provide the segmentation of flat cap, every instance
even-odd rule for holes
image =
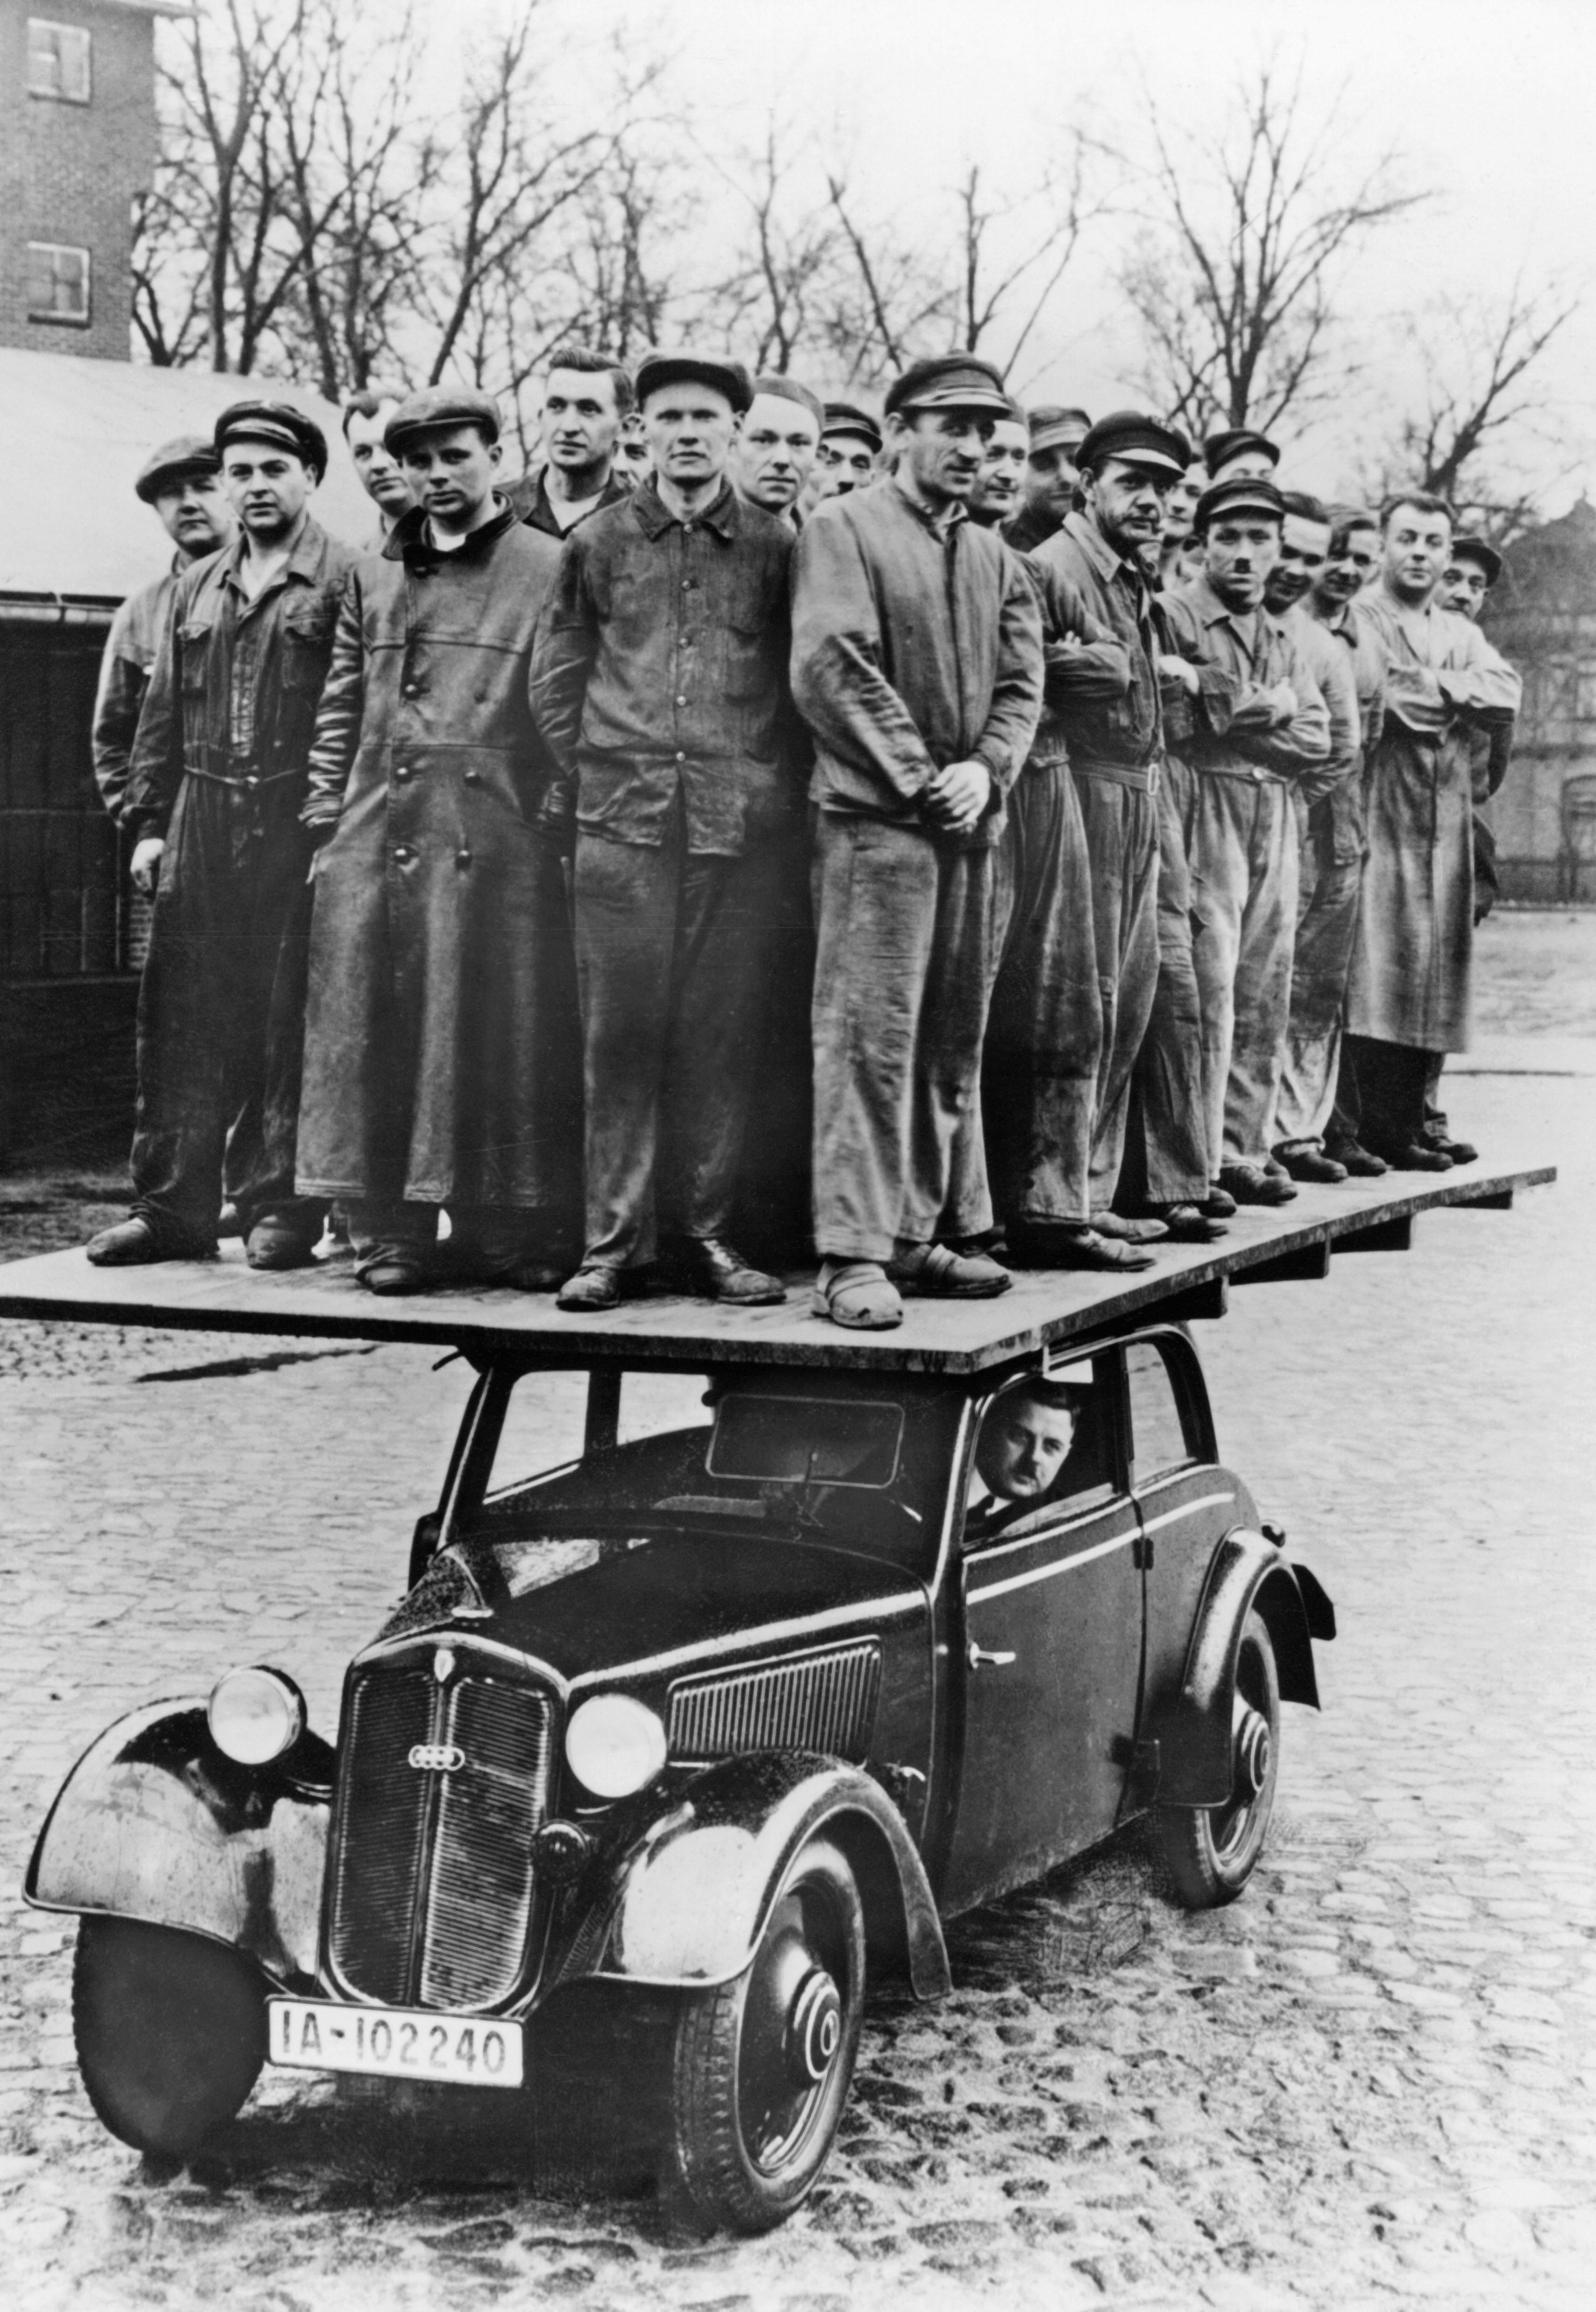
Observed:
[[[1248,512],[1263,512],[1283,522],[1287,509],[1283,495],[1272,482],[1259,478],[1240,477],[1211,483],[1199,498],[1192,514],[1194,530],[1204,533],[1213,521],[1223,516]]]
[[[753,398],[753,383],[744,364],[729,358],[680,350],[652,350],[644,355],[634,375],[637,401],[641,406],[651,393],[668,385],[686,382],[706,385],[725,396],[737,414],[746,414]]]
[[[217,475],[220,469],[220,458],[215,445],[210,439],[195,435],[179,435],[159,446],[147,460],[133,484],[136,496],[145,504],[152,504],[161,492],[190,475]]]
[[[1223,467],[1240,455],[1253,451],[1264,455],[1272,467],[1278,467],[1281,453],[1276,444],[1256,430],[1238,428],[1220,432],[1207,438],[1204,444],[1203,453],[1210,477],[1216,477]]]
[[[497,401],[490,395],[475,388],[432,386],[409,394],[399,404],[384,428],[384,445],[391,453],[423,433],[474,425],[479,427],[491,443],[500,437],[501,421]]]
[[[1108,414],[1091,427],[1079,445],[1075,462],[1081,470],[1093,469],[1103,460],[1111,457],[1167,475],[1173,478],[1182,477],[1191,461],[1191,448],[1183,432],[1146,413],[1124,409]]]
[[[818,425],[824,426],[824,409],[820,398],[811,389],[795,380],[782,374],[767,373],[755,376],[752,381],[753,397],[766,396],[787,399],[802,407],[812,416]]]
[[[241,401],[232,405],[217,418],[214,439],[218,456],[232,441],[248,440],[266,442],[291,451],[320,478],[327,470],[328,451],[325,435],[314,421],[292,404],[260,399]]]
[[[957,354],[929,357],[912,363],[887,390],[883,402],[886,413],[939,408],[969,408],[1006,415],[1010,400],[999,373],[993,365],[975,355]]]
[[[1039,405],[1028,413],[1031,452],[1042,452],[1057,446],[1077,446],[1091,432],[1092,421],[1088,413],[1078,406]]]
[[[878,455],[883,446],[883,437],[879,420],[860,407],[845,401],[833,400],[825,403],[822,438],[836,434],[855,435],[866,442]]]
[[[1463,534],[1454,538],[1451,550],[1451,560],[1473,560],[1485,574],[1487,589],[1495,586],[1501,575],[1504,565],[1501,555],[1488,542],[1474,535]]]

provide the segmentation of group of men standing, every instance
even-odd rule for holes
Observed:
[[[987,363],[963,354],[913,363],[873,414],[713,355],[651,352],[634,372],[569,346],[550,363],[539,472],[506,491],[495,404],[469,390],[355,397],[344,432],[379,519],[364,552],[329,539],[310,512],[328,445],[291,404],[239,402],[205,442],[168,444],[138,480],[178,547],[173,572],[124,610],[107,650],[95,766],[155,911],[141,996],[133,1214],[89,1246],[100,1264],[208,1257],[229,1201],[257,1267],[309,1263],[330,1213],[373,1292],[498,1282],[604,1310],[648,1270],[732,1304],[779,1302],[785,1287],[736,1245],[750,1109],[780,1113],[794,994],[808,997],[814,1312],[852,1327],[897,1325],[904,1294],[982,1297],[1007,1288],[1002,1263],[1141,1269],[1157,1240],[1215,1238],[1235,1209],[1390,1165],[1443,1166],[1463,1152],[1432,1118],[1439,1056],[1466,1038],[1476,800],[1504,766],[1518,679],[1458,609],[1487,556],[1423,492],[1369,514],[1278,490],[1273,444],[1236,431],[1194,452],[1179,429],[1139,411],[1019,410]]]

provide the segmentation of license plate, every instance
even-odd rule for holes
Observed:
[[[519,2088],[523,2084],[523,2033],[520,2023],[279,1998],[269,1999],[269,2058],[275,2065],[486,2087]]]

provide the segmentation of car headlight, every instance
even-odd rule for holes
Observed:
[[[256,1666],[230,1670],[215,1685],[207,1703],[206,1714],[210,1733],[219,1750],[240,1764],[261,1766],[283,1756],[299,1741],[308,1721],[304,1697],[294,1681],[276,1669]]]
[[[618,1799],[639,1791],[661,1771],[668,1756],[665,1729],[656,1713],[632,1697],[622,1694],[597,1695],[581,1703],[570,1718],[566,1735],[566,1755],[571,1769],[584,1788],[601,1799]]]

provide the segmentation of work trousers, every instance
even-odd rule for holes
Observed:
[[[1102,1038],[1096,1094],[1089,1190],[1092,1210],[1107,1210],[1114,1204],[1125,1152],[1134,1069],[1153,1009],[1159,974],[1158,889],[1160,831],[1158,807],[1153,792],[1077,769],[1074,774],[1089,862]]]
[[[1289,1019],[1273,1135],[1276,1149],[1321,1145],[1329,1131],[1335,1105],[1345,1002],[1356,928],[1363,862],[1355,837],[1349,840],[1334,796],[1327,796],[1303,810],[1299,804],[1300,856],[1298,916],[1293,963]]]
[[[1083,1223],[1088,1217],[1091,1147],[1102,1038],[1089,858],[1075,784],[1065,764],[1027,767],[1010,794],[1004,834],[994,860],[993,938],[996,964],[983,1052],[979,1106],[956,1134],[945,1232],[957,1240],[980,1233],[980,1213],[993,1211],[1005,1227]]]
[[[1348,1033],[1342,1040],[1337,1112],[1346,1118],[1357,1141],[1372,1152],[1390,1160],[1425,1142],[1425,1084],[1439,1055],[1424,1047],[1404,1046]]]
[[[300,1226],[308,1241],[320,1235],[325,1206],[294,1195],[311,896],[307,877],[311,847],[298,825],[286,786],[257,790],[189,775],[182,783],[170,824],[137,1007],[137,1108],[131,1160],[134,1213],[146,1220],[167,1252],[204,1255],[215,1248],[225,1179],[245,1234],[269,1212]]]
[[[1172,758],[1166,764],[1157,797],[1160,847],[1157,897],[1158,972],[1153,1007],[1134,1074],[1135,1105],[1140,1128],[1131,1132],[1125,1184],[1130,1202],[1165,1204],[1206,1199],[1218,1157],[1209,1152],[1203,1091],[1203,1016],[1194,953],[1192,897],[1187,841],[1199,775]]]
[[[968,1160],[980,1169],[978,1099],[981,1055],[995,959],[995,853],[991,847],[962,848],[916,826],[821,812],[817,819],[813,883],[818,943],[812,1020],[814,1063],[813,1187],[816,1243],[821,1257],[887,1262],[898,1248],[929,1242],[943,1225],[953,1183],[953,1150],[961,1132],[975,1137]],[[959,1232],[978,1235],[992,1226],[991,1198],[967,1175]]]
[[[619,1267],[647,1265],[655,1256],[658,1234],[697,1239],[726,1235],[731,1223],[765,993],[765,968],[781,853],[767,843],[733,857],[689,852],[680,818],[665,842],[657,846],[621,843],[583,833],[575,845],[573,895],[585,1095],[585,1260]]]
[[[1263,1163],[1270,1149],[1290,1007],[1298,883],[1298,838],[1293,802],[1285,784],[1212,773],[1197,777],[1189,854],[1196,932],[1194,954],[1203,1018],[1203,1086],[1207,1144],[1220,1163]]]

